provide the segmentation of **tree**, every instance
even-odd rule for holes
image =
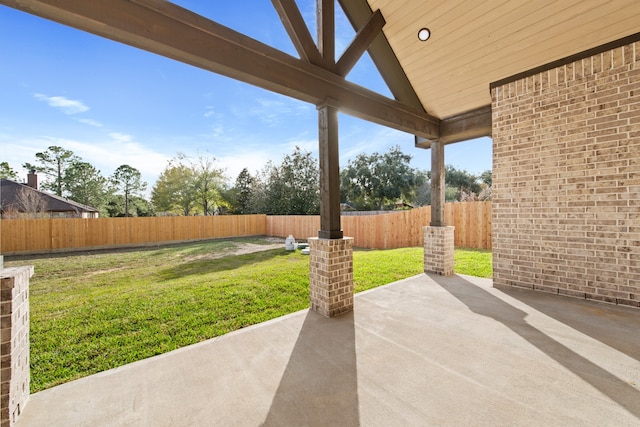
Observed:
[[[108,194],[107,183],[107,179],[103,177],[97,169],[89,163],[80,161],[74,161],[66,168],[63,182],[65,191],[70,199],[83,204],[97,208],[101,208],[105,202]]]
[[[341,173],[341,197],[343,201],[353,203],[357,209],[366,210],[381,210],[394,204],[399,199],[408,202],[414,198],[416,187],[419,183],[418,171],[410,167],[411,156],[403,153],[398,145],[390,148],[388,152],[381,155],[377,152],[370,155],[360,154],[353,160],[349,162],[347,167]]]
[[[420,171],[416,171],[416,185],[414,188],[414,194],[411,200],[411,204],[418,206],[424,206],[430,204],[431,196],[431,192],[430,181],[428,173],[425,171],[418,170]]]
[[[456,201],[490,200],[491,196],[491,186],[492,174],[491,170],[486,170],[478,177],[465,170],[457,169],[451,165],[445,165],[445,199],[447,202]],[[431,174],[430,171],[425,173],[430,181]],[[481,183],[478,182],[480,179]]]
[[[204,215],[213,215],[221,200],[220,193],[224,188],[225,184],[224,168],[215,167],[216,159],[212,156],[206,156],[201,154],[196,158],[190,160],[192,170],[194,174],[194,188],[197,200],[201,207]]]
[[[57,196],[62,196],[64,185],[64,179],[65,171],[72,163],[80,160],[73,152],[58,146],[50,146],[46,151],[36,153],[35,156],[39,165],[35,165],[30,163],[26,163],[22,166],[28,170],[34,170],[44,174],[52,181],[44,182],[41,186],[42,188],[54,192]]]
[[[179,156],[169,161],[166,167],[156,182],[152,190],[152,202],[159,211],[174,213],[187,216],[191,214],[197,203],[197,197],[195,185],[195,173],[190,167],[182,163]]]
[[[216,161],[215,157],[202,155],[195,158],[190,158],[179,152],[176,157],[170,160],[152,190],[152,199],[156,208],[162,211],[186,215],[199,212],[205,215],[212,215],[221,209],[223,204],[227,203],[221,195],[226,194],[224,169],[215,166]]]
[[[41,194],[37,190],[25,187],[19,190],[16,195],[16,207],[20,217],[39,218],[46,216],[46,202]]]
[[[483,183],[489,186],[492,186],[492,170],[485,170],[479,177],[482,182]]]
[[[142,197],[132,196],[129,202],[129,207],[130,211],[134,212],[136,217],[146,217],[155,216],[156,214],[152,203]]]
[[[445,185],[450,188],[455,188],[457,192],[456,199],[459,199],[462,192],[470,193],[471,192],[477,194],[482,190],[478,182],[478,178],[474,175],[465,170],[457,169],[451,165],[445,165]]]
[[[13,180],[17,180],[17,174],[10,166],[7,161],[2,161],[4,162],[0,162],[0,178],[5,178]]]
[[[267,191],[272,170],[275,166],[270,159],[265,166],[254,177],[251,186],[251,197],[249,201],[249,212],[254,213],[265,213],[269,210],[267,206]]]
[[[239,174],[236,179],[234,187],[231,190],[228,198],[230,199],[232,213],[239,214],[246,214],[251,212],[251,202],[253,194],[255,180],[250,174],[248,169],[244,168]]]
[[[111,182],[114,184],[115,190],[121,192],[124,197],[125,207],[125,216],[129,217],[129,205],[131,197],[138,195],[146,190],[146,182],[141,181],[141,173],[136,169],[128,165],[120,165],[115,171],[111,178]]]
[[[482,182],[478,185],[480,189],[479,192],[467,191],[463,190],[460,192],[459,199],[461,201],[478,201],[491,200],[492,196],[492,170],[486,170],[477,178]]]
[[[285,156],[281,164],[276,166],[272,163],[268,163],[263,174],[266,179],[264,194],[264,213],[286,215],[311,215],[319,213],[319,172],[317,161],[309,151],[305,151],[296,146],[292,154]]]

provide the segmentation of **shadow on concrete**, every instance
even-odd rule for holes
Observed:
[[[512,306],[479,287],[458,276],[453,280],[440,276],[429,276],[439,285],[464,304],[475,313],[494,319],[500,322],[580,378],[640,419],[640,391],[597,365],[558,342],[526,322],[526,313]],[[567,301],[565,300],[565,310]]]
[[[566,310],[566,298],[539,292],[533,292],[523,289],[508,287],[499,287],[501,292],[574,329],[621,352],[634,359],[640,361],[640,309],[610,305],[576,299],[571,299],[573,310]]]
[[[263,426],[308,425],[334,425],[355,426],[359,425],[359,412],[358,389],[354,321],[353,313],[347,313],[335,318],[329,319],[309,310],[306,317],[271,405]]]

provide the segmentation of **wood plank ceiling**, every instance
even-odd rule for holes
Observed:
[[[386,21],[383,31],[426,111],[433,116],[443,119],[485,106],[490,105],[490,83],[640,32],[640,0],[492,0],[367,0],[371,10],[380,9]],[[416,36],[421,27],[430,28],[432,36],[427,42],[420,42]]]

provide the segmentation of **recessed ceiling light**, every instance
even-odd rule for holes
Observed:
[[[418,39],[421,41],[426,41],[430,38],[431,34],[430,30],[429,29],[425,27],[426,28],[421,28],[418,32]]]

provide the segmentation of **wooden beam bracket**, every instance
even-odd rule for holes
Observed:
[[[440,121],[439,138],[425,138],[416,136],[415,141],[415,147],[420,148],[429,149],[433,141],[438,141],[444,144],[448,144],[487,136],[491,138],[492,132],[492,112],[490,105],[444,119]]]
[[[301,58],[306,61],[318,66],[324,66],[324,61],[294,0],[272,0],[272,3],[278,14],[293,44]]]
[[[371,16],[365,25],[357,33],[354,39],[341,56],[336,65],[335,70],[336,74],[345,77],[355,65],[360,58],[378,36],[381,32],[386,22],[379,8]]]

